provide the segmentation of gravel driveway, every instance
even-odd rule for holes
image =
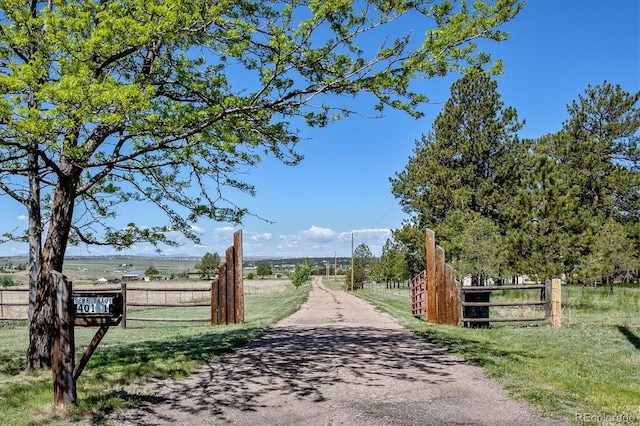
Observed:
[[[188,379],[155,383],[146,402],[139,409],[115,413],[110,419],[116,424],[141,425],[210,425],[229,424],[252,425],[556,425],[565,422],[545,419],[524,405],[510,400],[496,384],[484,377],[482,370],[467,364],[438,346],[429,343],[407,331],[388,315],[377,311],[370,304],[345,292],[328,290],[316,277],[308,300],[299,311],[275,325],[259,338],[233,353],[208,365]]]

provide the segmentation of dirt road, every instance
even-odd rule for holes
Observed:
[[[376,311],[372,306],[358,298],[340,291],[332,291],[323,286],[320,279],[314,279],[308,301],[301,310],[277,324],[262,336],[229,356],[208,365],[190,379],[158,383],[147,403],[138,409],[118,413],[111,418],[117,424],[218,425],[223,424],[258,425],[553,425],[565,423],[543,418],[528,408],[507,398],[501,389],[483,376],[481,369],[468,365],[439,347],[424,341],[401,327],[390,316]]]

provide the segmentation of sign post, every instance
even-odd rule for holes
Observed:
[[[55,293],[54,324],[52,359],[52,366],[54,393],[54,405],[56,409],[63,409],[70,405],[75,404],[77,399],[76,382],[100,342],[108,330],[110,326],[119,324],[122,318],[123,306],[123,297],[121,293],[71,292],[72,284],[61,273],[52,273],[51,278],[53,282],[52,288]],[[75,366],[75,349],[74,328],[76,326],[96,326],[100,327],[96,334],[85,351],[79,363]]]
[[[75,292],[73,295],[73,310],[75,318],[75,325],[86,326],[98,326],[100,327],[96,334],[85,351],[80,361],[75,367],[73,373],[74,381],[78,379],[102,339],[106,334],[110,326],[115,326],[119,324],[122,319],[123,305],[123,297],[122,293],[107,293]]]

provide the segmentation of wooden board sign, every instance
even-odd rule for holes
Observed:
[[[73,309],[73,315],[77,318],[86,318],[103,317],[114,318],[122,315],[123,307],[123,299],[121,293],[104,293],[74,292],[72,296],[74,308]]]

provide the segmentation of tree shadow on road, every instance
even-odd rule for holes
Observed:
[[[441,347],[428,343],[406,331],[367,327],[343,327],[334,325],[330,327],[288,328],[274,328],[235,353],[210,363],[202,372],[186,380],[166,383],[164,404],[145,403],[142,397],[140,409],[127,415],[128,422],[143,422],[144,416],[151,414],[170,423],[172,412],[186,412],[218,419],[221,423],[227,420],[225,410],[255,411],[262,406],[261,397],[268,393],[314,402],[325,402],[325,393],[330,387],[342,384],[352,384],[368,387],[382,386],[386,379],[435,384],[453,380],[449,372],[450,366],[462,363],[459,359],[450,355]]]

